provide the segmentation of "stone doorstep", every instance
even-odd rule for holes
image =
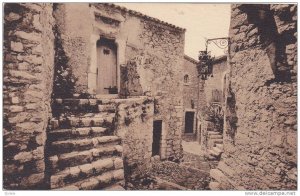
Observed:
[[[67,153],[69,149],[69,152],[76,150],[81,150],[83,149],[96,147],[100,145],[108,144],[112,145],[110,144],[116,145],[120,143],[121,140],[122,139],[117,136],[104,136],[100,137],[96,137],[87,139],[78,139],[80,140],[73,139],[62,141],[58,141],[52,142],[51,147],[53,151],[55,149],[55,152],[63,152]]]
[[[122,146],[118,145],[114,146],[111,146],[99,149],[93,149],[79,152],[77,151],[69,153],[62,154],[60,155],[55,155],[49,158],[52,169],[62,168],[61,165],[64,165],[69,167],[81,164],[85,164],[91,162],[91,161],[99,158],[109,156],[113,156],[116,152],[116,156],[122,154]],[[116,158],[116,167],[119,168],[121,167],[121,163],[119,163],[119,159]]]
[[[63,186],[69,183],[67,181],[73,182],[71,181],[76,181],[76,179],[84,178],[88,178],[95,175],[96,174],[100,174],[107,171],[116,169],[115,168],[115,164],[114,162],[115,158],[109,158],[105,159],[101,159],[87,164],[71,167],[57,173],[51,176],[51,187],[56,188],[60,186]],[[115,179],[119,179],[119,177],[125,174],[122,174],[123,168],[120,169],[115,171],[114,171],[113,175]]]

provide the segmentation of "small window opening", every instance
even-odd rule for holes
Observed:
[[[184,83],[189,83],[189,76],[186,74],[184,77]]]

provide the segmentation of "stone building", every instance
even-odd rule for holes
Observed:
[[[146,15],[111,4],[89,3],[66,4],[34,3],[7,3],[4,7],[4,130],[3,138],[4,156],[4,189],[101,189],[121,182],[132,174],[148,167],[152,156],[158,155],[161,160],[179,161],[182,155],[181,140],[183,121],[183,95],[182,66],[184,58],[184,38],[185,30]]]
[[[231,21],[229,33],[231,43],[229,59],[230,67],[228,82],[226,86],[226,103],[224,131],[224,152],[216,169],[211,170],[212,181],[209,186],[213,189],[264,190],[297,190],[297,184],[297,8],[297,4],[246,5],[234,4],[231,8]]]
[[[191,140],[195,140],[195,139],[197,132],[197,110],[198,106],[204,105],[202,104],[204,103],[199,103],[199,96],[203,95],[199,92],[200,86],[203,86],[204,82],[204,81],[199,79],[198,76],[197,66],[198,62],[194,59],[186,55],[184,56],[183,71],[182,75],[183,87],[183,98],[184,116],[183,135],[183,139],[186,139],[187,141]]]
[[[218,159],[223,151],[223,129],[225,101],[225,91],[226,77],[228,77],[228,73],[229,69],[226,55],[215,57],[212,63],[213,67],[212,74],[205,81],[203,88],[203,92],[205,99],[205,105],[200,109],[199,122],[199,133],[198,140],[204,153],[206,154],[209,159]]]

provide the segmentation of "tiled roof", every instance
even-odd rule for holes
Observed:
[[[122,11],[124,11],[136,16],[141,17],[145,19],[153,21],[170,27],[178,30],[183,31],[184,31],[185,33],[186,29],[179,27],[169,23],[165,22],[153,17],[148,16],[140,12],[132,10],[126,8],[115,4],[109,3],[102,3],[105,5],[118,9]]]
[[[223,61],[227,61],[227,55],[223,55],[221,56],[215,57],[212,63],[217,63]]]
[[[189,55],[184,55],[184,58],[189,61],[195,64],[198,64],[198,61],[193,58],[188,56]]]

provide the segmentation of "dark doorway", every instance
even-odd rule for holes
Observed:
[[[194,117],[194,112],[186,112],[185,117],[185,133],[193,133]]]
[[[152,152],[152,156],[159,155],[160,147],[161,138],[162,132],[162,121],[160,120],[158,120],[153,122],[153,135]]]

